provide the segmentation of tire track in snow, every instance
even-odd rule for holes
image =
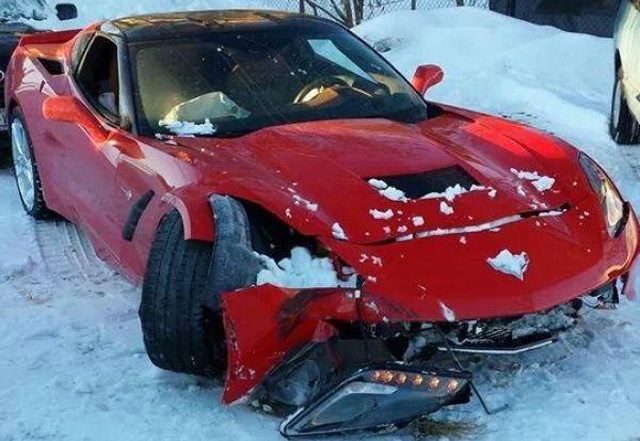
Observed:
[[[36,238],[44,265],[49,273],[61,276],[68,280],[79,278],[89,282],[102,280],[106,277],[113,276],[114,272],[97,256],[92,245],[85,234],[75,225],[65,220],[57,219],[56,220],[40,221],[33,222]]]

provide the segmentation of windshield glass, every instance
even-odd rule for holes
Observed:
[[[132,48],[138,119],[141,131],[147,134],[168,134],[222,136],[233,136],[251,132],[263,127],[296,122],[333,119],[382,117],[407,122],[425,120],[427,113],[426,104],[404,79],[399,76],[381,57],[348,32],[336,26],[326,25],[321,28],[283,27],[259,30],[210,33],[205,37],[134,44]]]

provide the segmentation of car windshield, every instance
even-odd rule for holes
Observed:
[[[307,30],[301,26],[228,32],[222,31],[187,39],[132,44],[132,51],[138,120],[141,132],[149,135],[162,134],[213,136],[236,136],[270,126],[299,122],[348,118],[385,118],[408,122],[416,122],[427,118],[427,105],[415,91],[389,64],[349,32],[332,24]]]

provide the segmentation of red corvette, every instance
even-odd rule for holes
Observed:
[[[8,66],[5,95],[17,184],[26,212],[39,220],[55,213],[85,228],[100,256],[142,285],[141,320],[148,356],[160,368],[201,375],[227,375],[223,399],[227,404],[245,398],[289,417],[280,428],[286,437],[400,427],[443,406],[468,401],[474,383],[460,365],[434,361],[435,352],[514,353],[545,346],[578,320],[580,308],[613,306],[622,294],[630,294],[629,271],[639,249],[636,215],[597,163],[565,142],[516,123],[427,101],[421,96],[444,76],[437,66],[420,66],[411,87],[396,70],[354,35],[333,22],[285,13],[224,11],[153,15],[110,20],[80,30],[24,36]]]

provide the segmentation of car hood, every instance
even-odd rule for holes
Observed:
[[[203,163],[206,184],[221,192],[257,202],[305,234],[336,237],[356,243],[375,243],[420,232],[486,224],[519,214],[559,209],[587,194],[584,178],[577,177],[576,152],[564,143],[521,126],[481,115],[448,110],[442,115],[419,124],[405,124],[384,119],[327,121],[295,124],[264,129],[237,139],[180,138],[180,143],[209,157]],[[367,181],[381,179],[418,176],[417,184],[409,179],[410,188],[422,187],[408,200],[391,200]],[[444,186],[453,187],[474,181],[473,191],[442,191]],[[546,180],[541,183],[531,177],[536,175]],[[429,190],[439,186],[440,191],[435,194]]]

